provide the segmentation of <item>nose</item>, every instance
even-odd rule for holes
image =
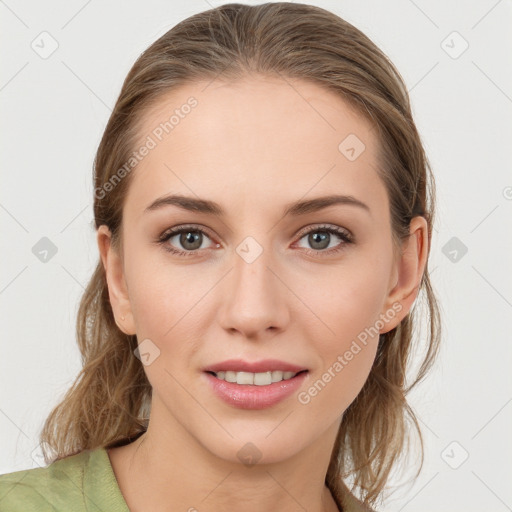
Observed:
[[[289,320],[289,311],[286,300],[290,298],[290,293],[274,267],[273,260],[269,250],[265,249],[253,260],[242,251],[233,253],[233,267],[226,279],[223,291],[225,298],[222,303],[219,315],[221,326],[231,334],[237,333],[242,337],[253,340],[261,340],[272,337],[278,332],[284,331]],[[250,250],[254,250],[253,246]]]

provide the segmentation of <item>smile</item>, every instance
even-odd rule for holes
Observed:
[[[276,371],[270,371],[254,373],[243,371],[226,371],[210,372],[218,379],[231,383],[235,383],[241,385],[249,385],[264,386],[283,381],[284,380],[289,380],[296,376],[299,372],[275,370]]]

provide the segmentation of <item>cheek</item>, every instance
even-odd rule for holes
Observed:
[[[201,280],[191,278],[185,268],[166,261],[166,256],[163,249],[152,247],[140,247],[144,242],[130,244],[128,240],[125,263],[125,270],[129,287],[129,293],[130,303],[137,327],[137,335],[162,340],[171,336],[181,318],[185,317],[187,312],[197,300],[196,295],[200,294]]]
[[[333,332],[327,335],[324,327],[321,334],[317,329],[310,334],[316,340],[315,350],[319,358],[319,363],[312,374],[308,386],[298,398],[300,403],[307,404],[315,400],[313,407],[327,415],[327,422],[334,421],[356,398],[368,377],[374,361],[379,339],[378,329],[374,327],[379,316],[381,301],[377,299],[376,289],[371,287],[369,282],[365,288],[354,276],[354,282],[346,282],[342,290],[337,290],[330,295],[322,296],[323,304],[317,303],[317,307],[323,312],[323,319]]]
[[[374,326],[380,315],[388,290],[390,260],[386,261],[385,257],[377,259],[370,255],[360,253],[336,268],[332,268],[327,272],[316,275],[313,287],[311,281],[305,281],[300,292],[310,308],[323,322],[329,328],[330,336],[326,337],[325,327],[322,335],[316,338],[325,341],[331,350],[341,350],[367,328]]]
[[[124,263],[129,286],[130,303],[135,322],[136,331],[139,342],[148,339],[158,347],[154,350],[161,355],[152,364],[145,367],[146,373],[152,385],[154,379],[162,378],[166,385],[171,384],[165,370],[176,376],[183,371],[183,361],[187,361],[198,349],[199,340],[204,339],[205,329],[208,324],[204,319],[205,311],[205,301],[215,282],[215,276],[202,276],[191,266],[182,266],[166,262],[166,255],[154,249],[150,250],[131,251],[129,259]],[[199,314],[203,319],[198,319]]]
[[[321,329],[317,321],[311,324],[312,331],[307,336],[316,341],[316,350],[322,361],[311,380],[311,386],[304,397],[304,403],[321,392],[322,397],[317,404],[335,412],[347,408],[360,391],[366,380],[373,364],[378,344],[382,306],[386,297],[391,259],[383,257],[375,259],[371,253],[357,258],[327,275],[316,279],[314,288],[304,286],[303,290],[312,311],[320,312]]]

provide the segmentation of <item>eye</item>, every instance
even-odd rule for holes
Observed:
[[[349,244],[353,243],[353,237],[349,231],[341,227],[328,225],[322,225],[309,229],[305,232],[302,232],[300,240],[306,239],[306,243],[313,249],[306,248],[307,252],[315,254],[323,253],[332,254],[342,250]],[[340,239],[343,241],[336,244],[336,238]]]
[[[165,231],[159,238],[157,243],[161,243],[166,251],[183,256],[189,256],[194,255],[205,247],[202,247],[204,240],[209,237],[206,231],[196,226],[182,226]],[[170,243],[172,239],[176,239],[173,244]],[[219,248],[220,244],[213,244]],[[179,248],[180,246],[185,250]]]

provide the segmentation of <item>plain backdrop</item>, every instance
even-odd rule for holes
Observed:
[[[338,14],[367,34],[394,61],[409,88],[415,119],[437,179],[438,215],[431,253],[432,278],[442,306],[444,327],[442,352],[433,372],[409,397],[419,417],[425,440],[425,465],[419,478],[396,488],[387,498],[383,511],[512,511],[511,463],[512,457],[512,398],[511,365],[512,275],[511,268],[512,228],[512,66],[512,6],[510,0],[453,1],[399,0],[332,1],[310,2]],[[37,441],[44,419],[72,383],[81,366],[74,331],[78,302],[98,258],[92,211],[92,161],[121,84],[136,58],[144,49],[183,18],[221,4],[215,1],[117,1],[19,2],[8,0],[0,2],[1,75],[0,79],[1,139],[0,238],[2,263],[0,267],[1,348],[0,357],[0,474],[42,465]],[[52,247],[45,263],[38,255],[39,244]]]

